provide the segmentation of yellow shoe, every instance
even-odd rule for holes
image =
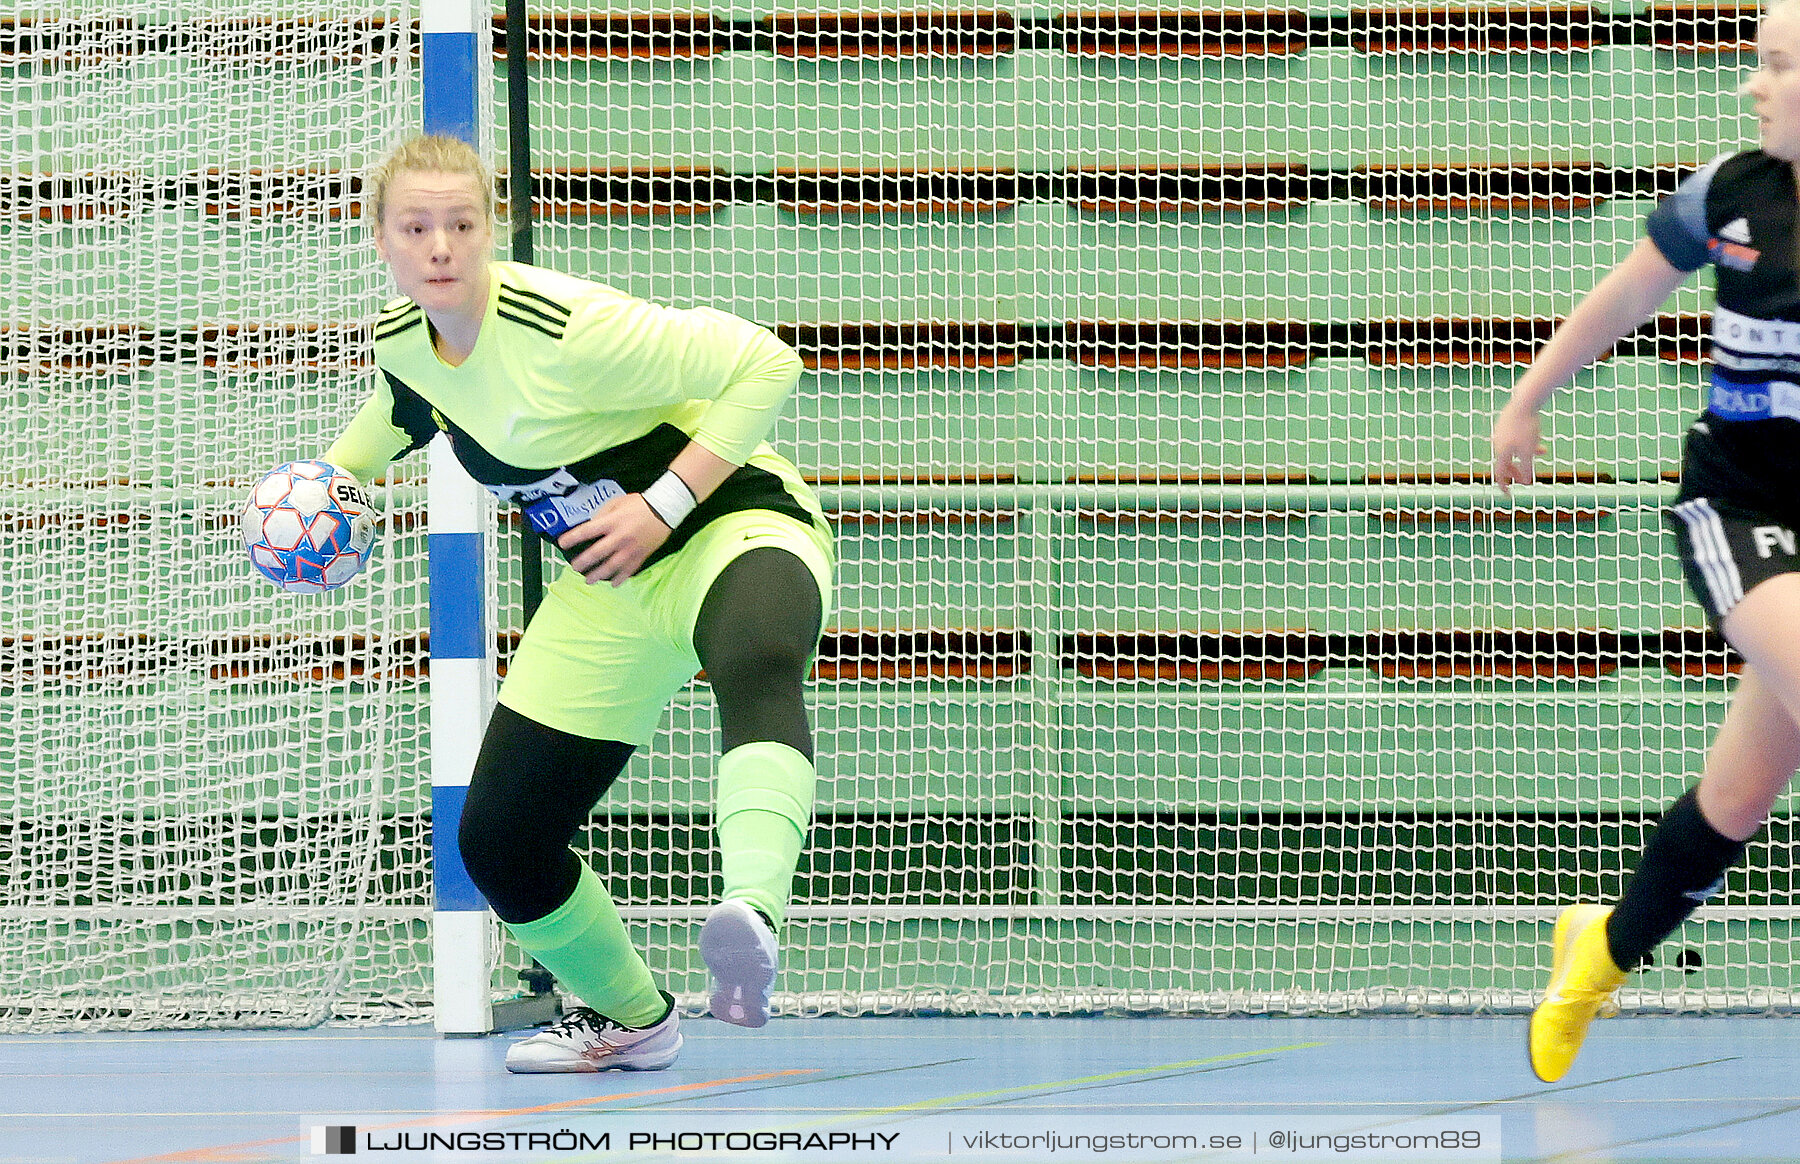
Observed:
[[[1613,997],[1627,975],[1613,963],[1604,928],[1612,907],[1581,903],[1563,909],[1556,920],[1553,942],[1553,968],[1544,999],[1533,1012],[1529,1032],[1529,1053],[1534,1074],[1545,1082],[1556,1082],[1568,1071],[1580,1049],[1593,1018],[1615,1016],[1619,1009]]]

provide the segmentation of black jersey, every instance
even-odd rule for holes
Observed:
[[[1788,506],[1800,473],[1800,284],[1796,277],[1797,189],[1793,166],[1759,150],[1718,157],[1686,180],[1648,216],[1648,235],[1671,265],[1691,272],[1710,262],[1715,268],[1717,306],[1713,314],[1709,400],[1701,430],[1709,436],[1710,471],[1732,485],[1731,492]]]

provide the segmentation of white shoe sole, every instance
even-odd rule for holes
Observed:
[[[779,950],[772,934],[753,908],[741,901],[727,900],[715,907],[707,917],[700,935],[700,953],[715,981],[710,1000],[711,1014],[722,1021],[749,1028],[763,1027],[769,1019],[770,991],[779,968]]]
[[[604,1071],[659,1071],[671,1067],[681,1050],[681,1040],[678,1035],[672,1047],[653,1055],[611,1057],[599,1063],[565,1054],[539,1058],[509,1054],[505,1065],[508,1072],[526,1074],[551,1073],[596,1073]]]
[[[526,1074],[549,1073],[595,1073],[605,1071],[658,1071],[666,1069],[674,1063],[683,1045],[682,1035],[676,1029],[671,1037],[658,1036],[646,1041],[648,1045],[596,1060],[587,1059],[564,1047],[531,1043],[528,1038],[509,1049],[505,1062],[508,1072]]]

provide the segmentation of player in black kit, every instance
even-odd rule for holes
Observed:
[[[1800,2],[1778,0],[1758,30],[1759,66],[1742,91],[1756,103],[1762,149],[1717,158],[1692,175],[1649,215],[1646,238],[1579,304],[1522,376],[1492,427],[1494,480],[1501,489],[1532,480],[1533,458],[1543,452],[1538,414],[1554,390],[1653,314],[1691,272],[1712,263],[1717,284],[1708,408],[1686,433],[1680,493],[1668,513],[1687,579],[1714,625],[1745,660],[1731,706],[1710,748],[1701,780],[1667,810],[1616,905],[1572,904],[1558,916],[1549,986],[1530,1023],[1532,1070],[1545,1082],[1560,1079],[1570,1067],[1595,1016],[1614,1009],[1613,996],[1631,971],[1722,883],[1800,764],[1800,494],[1800,289],[1796,282],[1797,166],[1800,162]]]

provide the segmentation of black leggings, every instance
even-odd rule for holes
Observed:
[[[501,705],[494,709],[473,774],[457,840],[470,877],[503,922],[524,923],[547,916],[567,900],[577,883],[581,863],[569,846],[630,758],[635,746],[620,741],[590,739],[553,729]],[[714,581],[702,603],[694,631],[694,646],[718,702],[723,752],[756,741],[779,741],[812,758],[811,734],[803,699],[804,680],[819,634],[822,615],[817,581],[803,561],[785,550],[767,547],[749,551],[729,564]]]

